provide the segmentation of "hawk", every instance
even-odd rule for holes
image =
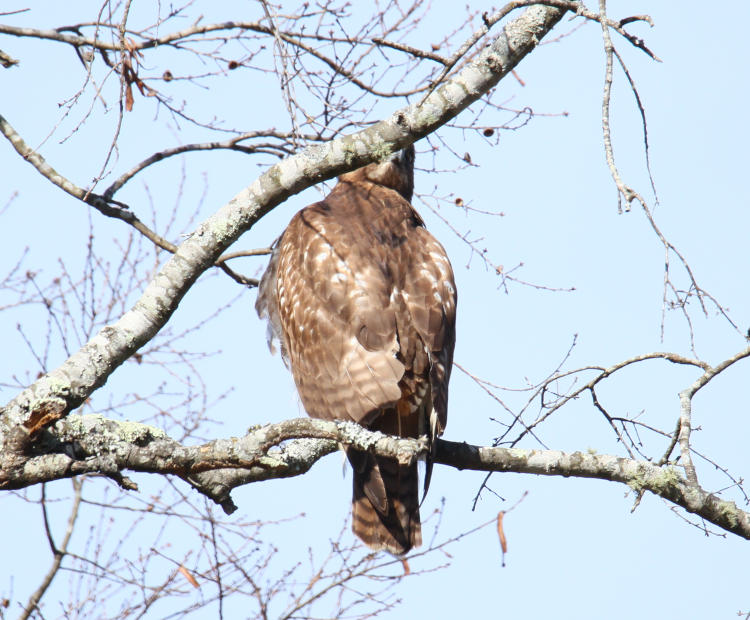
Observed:
[[[384,160],[342,175],[325,199],[298,211],[276,243],[267,269],[261,279],[256,307],[260,317],[268,319],[270,347],[278,339],[285,364],[291,369],[304,410],[313,418],[354,421],[372,430],[403,437],[428,436],[433,444],[446,427],[448,392],[455,338],[456,289],[451,265],[442,245],[426,230],[423,220],[412,206],[414,149],[412,145]],[[353,532],[371,548],[401,555],[421,544],[417,463],[407,464],[347,447],[346,452],[353,469]],[[425,479],[425,492],[429,482],[431,463],[428,457]]]

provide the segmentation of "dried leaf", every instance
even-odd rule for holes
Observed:
[[[405,558],[401,558],[401,562],[403,567],[404,573],[404,575],[409,575],[411,571],[408,562]]]
[[[483,135],[486,137],[491,137],[493,134],[494,136],[494,129],[492,128],[485,128],[483,132]]]
[[[141,94],[141,95],[146,96],[147,92],[146,90],[147,88],[141,79],[136,76],[134,81]]]
[[[132,38],[128,37],[125,41],[125,46],[126,50],[130,53],[131,57],[136,56],[143,58],[143,53],[138,49],[138,45]]]
[[[497,530],[501,548],[502,552],[502,566],[505,566],[505,555],[507,552],[507,540],[504,531],[503,527],[503,523],[504,511],[499,511],[497,518]]]
[[[125,94],[126,105],[125,106],[127,111],[132,111],[134,101],[133,96],[131,84],[127,83],[126,85]]]
[[[179,571],[187,580],[194,588],[199,588],[199,585],[197,581],[187,569],[182,565],[180,564]]]
[[[229,70],[233,70],[239,67],[240,65],[237,61],[233,60],[228,63],[228,68]]]
[[[13,58],[9,55],[1,50],[0,51],[0,65],[7,69],[15,65],[19,64],[19,61]]]

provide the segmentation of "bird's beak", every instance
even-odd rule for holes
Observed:
[[[391,161],[401,166],[409,167],[410,169],[413,165],[415,157],[415,150],[413,144],[395,153],[391,157]]]

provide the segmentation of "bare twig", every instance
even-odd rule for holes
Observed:
[[[66,555],[69,544],[79,512],[82,496],[81,492],[83,482],[79,479],[73,479],[72,484],[74,492],[73,501],[65,532],[61,543],[59,547],[55,544],[49,521],[47,504],[45,500],[45,485],[41,486],[42,491],[41,506],[46,534],[53,557],[52,565],[44,577],[41,584],[30,597],[19,620],[26,620],[38,610],[39,603],[60,569],[63,560]]]
[[[84,189],[76,185],[58,172],[47,163],[43,156],[29,146],[4,117],[0,114],[0,131],[11,143],[19,154],[36,168],[39,173],[70,195],[93,207],[105,216],[121,220],[131,226],[157,246],[171,253],[177,252],[177,246],[162,237],[145,225],[130,209],[127,205]],[[243,285],[251,287],[257,286],[257,279],[246,277],[229,268],[224,259],[220,259],[215,262],[215,266],[219,268],[237,282]]]

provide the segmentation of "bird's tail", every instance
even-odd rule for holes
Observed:
[[[405,555],[411,548],[421,545],[421,527],[419,511],[419,485],[417,461],[407,465],[400,464],[396,459],[386,458],[350,449],[346,451],[354,470],[353,483],[352,530],[367,545],[374,550],[385,550],[395,555]]]

